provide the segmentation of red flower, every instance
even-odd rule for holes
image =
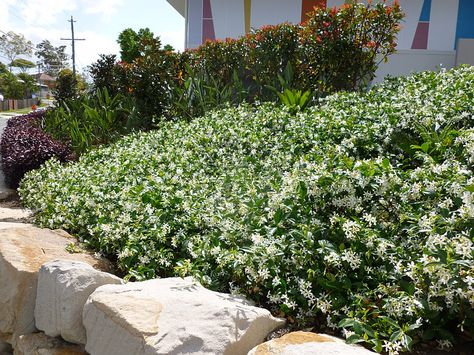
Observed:
[[[367,43],[367,47],[372,48],[376,47],[376,42],[372,41],[370,41]]]

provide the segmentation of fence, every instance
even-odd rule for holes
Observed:
[[[0,100],[0,111],[4,111],[21,109],[25,108],[30,107],[34,104],[36,105],[38,103],[38,99],[30,99],[14,100],[8,99],[1,102]]]

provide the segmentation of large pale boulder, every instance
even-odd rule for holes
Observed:
[[[31,224],[20,223],[14,222],[0,222],[0,230],[16,228],[24,228],[33,227],[33,225]]]
[[[84,308],[83,322],[87,332],[86,351],[93,355],[164,354],[245,354],[256,345],[262,342],[269,332],[284,324],[283,320],[272,317],[268,311],[251,305],[241,298],[208,290],[191,279],[169,278],[117,285],[108,285],[100,287],[90,296]]]
[[[65,340],[72,343],[85,344],[86,340],[86,334],[82,322],[83,307],[88,297],[97,287],[108,284],[121,284],[122,280],[114,275],[96,270],[88,263],[66,260],[56,260],[42,265],[39,272],[35,312],[35,326],[47,335],[54,337],[60,336]]]
[[[84,252],[70,254],[65,248],[76,240],[66,233],[28,226],[23,228],[9,228],[0,230],[0,336],[13,345],[19,335],[31,333],[36,330],[34,320],[34,312],[37,288],[38,271],[42,264],[57,259],[76,260],[88,263],[97,268],[108,270],[109,266],[106,262]]]
[[[340,339],[326,335],[299,331],[287,334],[281,337],[264,343],[257,346],[248,353],[248,355],[372,355],[376,353],[359,346],[349,345]]]
[[[31,211],[27,209],[13,208],[4,208],[0,207],[0,220],[3,222],[14,222],[21,221],[27,219],[28,219],[32,216],[32,212]]]
[[[42,333],[34,333],[20,336],[14,351],[14,355],[86,355],[82,346],[70,344],[59,338],[50,337]]]

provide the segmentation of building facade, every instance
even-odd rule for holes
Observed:
[[[398,0],[405,14],[405,18],[398,39],[397,53],[391,56],[388,63],[381,65],[377,74],[378,79],[388,74],[401,75],[416,71],[443,67],[450,68],[461,63],[474,64],[474,0]],[[285,22],[298,23],[305,19],[306,15],[314,6],[337,7],[343,4],[345,0],[167,0],[171,5],[186,18],[186,29],[185,48],[195,48],[207,40],[224,39],[230,37],[235,38],[246,34],[253,28]]]

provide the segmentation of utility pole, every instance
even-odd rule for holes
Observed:
[[[75,41],[82,41],[86,39],[79,39],[75,38],[74,33],[74,23],[76,22],[78,22],[73,20],[73,16],[72,15],[70,20],[67,21],[71,23],[71,38],[61,38],[61,40],[70,40],[72,45],[72,52],[73,72],[73,76],[74,80],[76,80],[76,76],[75,57]]]

